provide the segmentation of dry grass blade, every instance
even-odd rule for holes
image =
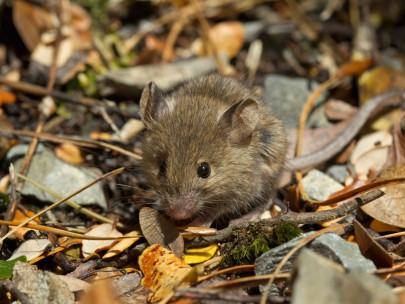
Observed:
[[[93,140],[85,139],[72,138],[72,137],[56,135],[47,133],[39,133],[31,131],[13,130],[8,130],[4,132],[0,131],[0,135],[10,135],[23,136],[34,137],[45,140],[53,142],[62,143],[69,143],[74,144],[78,146],[91,148],[95,148],[100,147],[112,150],[135,159],[140,160],[143,158],[139,155],[124,149],[107,143]]]
[[[80,212],[90,217],[100,221],[100,222],[112,224],[114,223],[114,220],[105,217],[82,206],[70,200],[66,200],[66,204]],[[19,178],[23,179],[29,183],[50,194],[56,198],[59,199],[63,199],[63,197],[57,193],[34,181],[30,179],[25,176],[18,174],[18,178]],[[126,227],[120,222],[116,223],[117,227],[122,228]]]
[[[138,238],[143,235],[139,232],[132,231],[131,237],[127,235],[120,237],[106,237],[88,236],[78,233],[72,232],[65,230],[47,226],[36,224],[32,224],[19,221],[8,221],[0,220],[1,225],[13,226],[17,226],[22,225],[28,228],[33,229],[44,232],[51,233],[56,235],[63,236],[80,239],[97,240],[114,240],[134,238]]]

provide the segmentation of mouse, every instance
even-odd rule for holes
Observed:
[[[142,166],[150,187],[156,191],[158,198],[155,203],[155,208],[161,210],[176,223],[186,223],[191,226],[202,226],[209,227],[214,221],[225,218],[230,219],[238,218],[243,212],[267,204],[275,194],[281,174],[285,165],[287,149],[286,136],[281,122],[265,104],[261,97],[242,82],[232,77],[210,74],[190,80],[169,91],[163,91],[153,82],[149,83],[142,92],[140,103],[140,115],[146,127],[143,140],[143,157]]]

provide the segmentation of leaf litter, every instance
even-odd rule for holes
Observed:
[[[404,111],[405,65],[400,35],[395,34],[404,24],[394,10],[405,11],[404,4],[380,0],[361,4],[342,1],[217,1],[103,1],[96,5],[86,1],[35,4],[29,1],[0,2],[0,119],[1,195],[0,199],[1,227],[1,302],[7,303],[40,294],[40,290],[26,291],[41,278],[53,297],[59,298],[57,290],[67,291],[59,300],[67,303],[75,298],[80,303],[130,303],[192,301],[260,302],[273,301],[288,303],[303,299],[302,290],[312,291],[310,303],[322,303],[322,297],[346,299],[357,294],[391,303],[404,298],[405,215],[404,193]],[[143,125],[140,119],[138,103],[143,87],[152,80],[167,90],[186,79],[214,71],[240,78],[266,99],[267,92],[281,90],[280,96],[291,93],[288,86],[270,86],[266,79],[272,75],[282,75],[305,82],[309,98],[303,107],[291,103],[288,108],[301,120],[286,131],[290,136],[290,165],[306,159],[305,155],[321,151],[317,163],[304,163],[300,170],[285,170],[276,203],[268,210],[273,217],[252,222],[215,223],[215,227],[178,227],[156,208],[159,197],[150,186],[141,169]],[[332,258],[334,252],[310,249],[330,260],[318,259],[317,289],[306,289],[305,281],[314,282],[313,273],[305,274],[305,265],[313,265],[312,255],[301,251],[301,246],[332,230],[346,241],[357,244],[362,257],[374,262],[376,278],[366,275],[358,281],[333,263],[345,265],[345,257]],[[37,171],[28,179],[27,174],[40,148],[39,141],[51,152],[44,161],[50,163],[55,156],[69,164],[91,171],[111,172],[85,186],[77,182],[71,195],[60,196]],[[96,182],[102,185],[99,191],[108,203],[106,208],[100,201],[83,207],[74,196]],[[280,260],[262,275],[254,274],[258,266],[249,263],[270,250],[281,250]],[[34,185],[56,197],[54,201],[26,194],[24,184]],[[313,201],[314,191],[332,189],[330,180],[341,189],[322,202]],[[364,289],[347,290],[328,285],[328,275]],[[305,189],[300,181],[315,168],[322,173]],[[296,245],[290,245],[299,226],[302,232],[317,231]],[[297,263],[291,271],[279,273],[289,256]],[[351,134],[341,132],[360,117],[362,121]],[[23,164],[15,173],[7,168],[19,158]],[[374,109],[361,117],[362,108]],[[378,98],[382,100],[374,106],[367,105]],[[55,176],[53,182],[62,183],[63,178]],[[356,303],[367,303],[358,295]],[[311,82],[320,83],[312,90]]]

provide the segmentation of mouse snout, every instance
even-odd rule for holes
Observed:
[[[196,209],[196,202],[195,197],[194,197],[190,195],[186,195],[188,196],[180,197],[171,197],[167,198],[168,207],[166,211],[167,215],[176,220],[183,220],[187,219],[192,218]]]

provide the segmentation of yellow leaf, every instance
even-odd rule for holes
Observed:
[[[196,247],[187,249],[184,255],[184,261],[189,264],[195,264],[204,262],[208,260],[213,257],[216,252],[218,248],[218,244],[211,244],[211,245],[203,247]]]

